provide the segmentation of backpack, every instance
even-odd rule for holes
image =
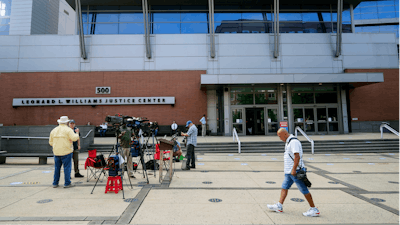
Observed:
[[[145,168],[151,170],[153,170],[154,169],[154,165],[155,166],[155,170],[158,170],[159,168],[159,167],[158,163],[154,160],[149,160],[149,161],[145,163]]]
[[[103,155],[99,155],[94,158],[95,162],[94,163],[94,167],[101,168],[106,166],[106,163]]]

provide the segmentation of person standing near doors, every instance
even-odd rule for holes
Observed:
[[[206,134],[206,122],[205,113],[202,118],[201,117],[200,121],[202,124],[202,136],[203,138]]]
[[[181,132],[181,135],[187,137],[187,152],[186,159],[187,157],[186,168],[182,169],[184,170],[190,170],[191,168],[195,169],[195,148],[197,145],[197,135],[198,131],[195,125],[190,120],[186,122],[186,127],[189,127],[189,129],[187,133],[185,133]]]

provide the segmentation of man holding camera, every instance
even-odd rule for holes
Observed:
[[[282,141],[286,143],[285,145],[284,162],[284,169],[285,177],[282,186],[281,194],[279,202],[273,205],[267,205],[268,209],[278,212],[283,212],[283,208],[282,206],[286,197],[288,193],[288,190],[294,182],[305,197],[310,205],[310,209],[302,215],[309,217],[316,217],[320,215],[319,210],[315,206],[311,194],[303,180],[297,179],[296,174],[299,173],[301,168],[304,168],[304,163],[302,158],[303,152],[301,144],[299,140],[292,135],[288,133],[286,129],[280,128],[277,132],[277,134]]]
[[[121,155],[127,163],[127,168],[128,176],[132,177],[130,178],[135,178],[133,169],[132,157],[131,152],[131,139],[132,135],[131,130],[127,128],[126,124],[123,124],[120,129],[121,132],[119,136],[122,149]]]
[[[184,136],[188,137],[187,140],[187,157],[186,168],[182,169],[185,170],[190,170],[190,168],[196,169],[195,168],[195,148],[197,145],[197,136],[198,130],[194,124],[190,120],[186,122],[186,127],[189,127],[189,129],[187,133],[185,133],[181,132],[181,135]]]

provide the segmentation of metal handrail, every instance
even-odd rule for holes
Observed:
[[[240,155],[241,151],[241,143],[238,136],[236,129],[237,128],[233,128],[233,141],[235,141],[235,137],[238,143],[238,152]]]
[[[308,137],[304,131],[298,126],[295,128],[295,137],[297,137],[297,131],[301,131],[300,132],[311,144],[312,155],[313,153],[314,155],[314,141]]]
[[[49,139],[49,137],[38,137],[22,136],[1,136],[2,139],[8,139],[6,140],[13,139],[29,139],[27,140],[34,139]],[[94,130],[92,128],[85,136],[85,137],[82,138],[85,139],[89,136],[88,135]]]
[[[396,135],[399,136],[399,132],[398,132],[391,127],[386,123],[383,123],[380,125],[381,139],[383,139],[383,128],[386,128],[387,129]]]

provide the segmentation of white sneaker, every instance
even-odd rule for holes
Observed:
[[[310,208],[307,212],[303,213],[304,216],[311,217],[318,217],[320,214],[319,210],[315,207],[310,207]]]
[[[271,210],[275,211],[276,212],[283,212],[283,208],[282,204],[278,202],[278,203],[271,205],[267,205],[267,207]]]

